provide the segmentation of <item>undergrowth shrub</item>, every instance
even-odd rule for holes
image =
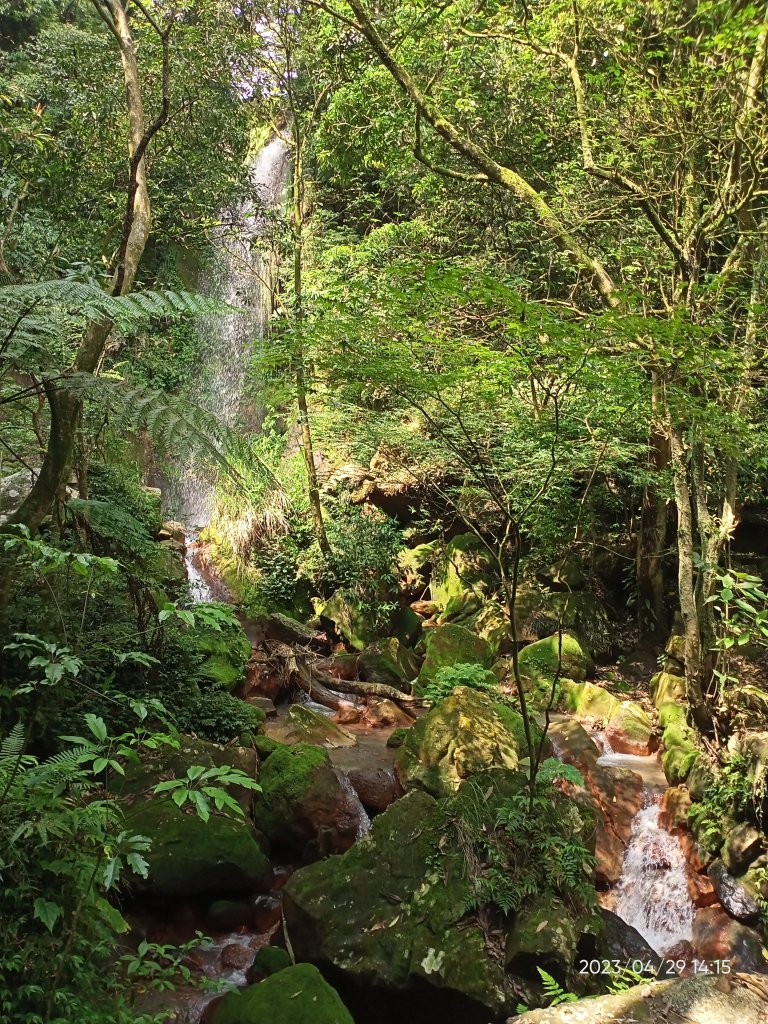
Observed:
[[[175,713],[176,724],[182,733],[193,733],[199,737],[219,743],[226,743],[247,733],[255,734],[261,730],[266,714],[259,708],[253,707],[241,700],[221,690],[208,690],[192,698]]]
[[[444,666],[436,672],[435,679],[426,686],[423,696],[434,703],[438,703],[451,695],[454,689],[460,686],[494,694],[499,697],[499,687],[497,679],[492,672],[477,664],[465,663],[459,663],[449,666]]]

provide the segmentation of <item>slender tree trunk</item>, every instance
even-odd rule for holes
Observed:
[[[636,573],[638,592],[638,620],[642,634],[661,637],[668,625],[664,604],[663,560],[667,530],[668,515],[667,502],[654,482],[650,482],[644,490],[636,559]],[[669,442],[659,423],[661,411],[658,385],[654,380],[651,394],[652,422],[648,453],[648,466],[655,479],[669,464]]]
[[[329,555],[331,550],[326,531],[321,502],[307,398],[307,388],[303,341],[303,221],[304,212],[303,177],[304,173],[303,154],[303,140],[294,117],[293,133],[294,148],[292,220],[294,240],[294,369],[302,450],[305,462],[308,482],[308,494],[315,531],[319,546],[324,555]]]

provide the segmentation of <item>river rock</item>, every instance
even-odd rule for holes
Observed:
[[[302,704],[294,704],[290,707],[286,720],[285,740],[293,744],[299,742],[319,745],[332,749],[356,745],[357,740],[351,732],[335,722],[328,716]]]
[[[349,848],[367,827],[367,815],[348,779],[333,768],[327,752],[323,747],[300,743],[291,745],[280,745],[273,750],[262,766],[260,778],[262,789],[254,805],[254,822],[272,841],[306,857],[315,857],[343,851]]]
[[[638,704],[625,700],[611,715],[605,733],[607,741],[615,752],[639,756],[649,756],[658,746],[658,740],[654,733],[654,727],[648,715]]]
[[[228,970],[245,971],[250,965],[254,958],[254,951],[248,947],[237,943],[230,943],[223,948],[220,955],[220,965],[223,970]]]
[[[279,896],[270,893],[252,897],[249,907],[249,922],[260,932],[268,932],[281,920],[281,900]]]
[[[620,878],[625,854],[631,834],[634,818],[644,805],[645,797],[643,780],[638,774],[627,769],[596,764],[601,752],[582,726],[573,719],[553,724],[548,733],[556,756],[579,769],[584,778],[583,796],[598,814],[596,845],[597,870],[596,879],[600,886],[614,885]]]
[[[540,981],[533,958],[514,957],[516,974],[509,972],[489,950],[482,927],[464,911],[469,888],[466,857],[455,827],[446,827],[461,805],[437,800],[418,789],[404,796],[374,820],[368,837],[342,855],[296,871],[284,889],[284,914],[288,937],[296,957],[314,962],[337,978],[345,993],[355,988],[370,997],[371,987],[379,991],[378,1001],[401,996],[400,1011],[379,1019],[404,1019],[455,1020],[467,1024],[482,1024],[512,1010],[522,995],[541,997]],[[466,797],[473,812],[478,808],[477,792],[486,794],[478,805],[490,828],[499,807],[526,783],[523,775],[501,769],[484,773],[474,780]],[[574,981],[571,965],[581,935],[565,906],[556,908],[563,938],[558,938],[557,964],[570,964],[564,982]],[[510,930],[529,920],[523,910],[516,918],[500,919],[501,940],[511,950]],[[553,799],[563,800],[562,813],[580,815],[575,806],[560,794]],[[574,820],[574,829],[591,827],[587,819]],[[550,962],[545,954],[539,962],[546,966]]]
[[[323,979],[316,967],[303,963],[281,970],[257,984],[230,992],[216,1007],[212,1019],[213,1024],[316,1024],[355,1024],[336,991]]]
[[[425,659],[414,687],[415,692],[419,692],[434,680],[440,668],[460,664],[479,664],[486,668],[490,668],[492,664],[492,650],[488,642],[462,626],[453,624],[445,624],[429,630],[425,636]]]
[[[623,965],[638,962],[651,965],[651,971],[656,974],[663,960],[650,946],[638,931],[609,910],[601,907],[600,912],[603,923],[603,931],[600,937],[599,957],[620,961]]]
[[[763,955],[763,943],[759,933],[754,929],[732,918],[720,907],[716,905],[699,910],[694,919],[692,942],[698,960],[710,962],[729,962],[731,972],[753,972],[768,975],[768,962]]]
[[[742,875],[760,854],[766,841],[762,833],[749,822],[743,822],[728,834],[722,848],[721,854],[723,862],[728,872],[733,875]]]
[[[566,678],[562,684],[564,709],[579,717],[595,723],[606,724],[621,706],[619,701],[603,687],[590,682],[576,682]]]
[[[368,697],[363,713],[363,721],[372,728],[408,728],[414,720],[391,700]]]
[[[475,601],[477,607],[496,580],[496,569],[493,557],[485,543],[472,532],[455,536],[446,546],[444,551],[436,555],[436,567],[432,575],[431,597],[444,613],[453,605],[455,611],[468,602]]]
[[[384,768],[358,768],[348,771],[348,777],[365,808],[370,812],[381,813],[402,794],[393,770]]]
[[[752,975],[727,980],[710,975],[698,975],[694,977],[643,984],[620,993],[533,1011],[509,1019],[508,1024],[613,1024],[665,1024],[672,1021],[688,1024],[765,1024],[768,1007],[768,989],[763,978]]]
[[[760,907],[750,892],[734,877],[727,870],[722,860],[717,858],[709,867],[708,874],[723,908],[731,917],[748,924],[753,924],[757,922],[760,916]]]
[[[525,742],[521,715],[509,708],[494,702],[488,694],[466,687],[456,687],[451,695],[415,722],[406,734],[396,758],[396,775],[403,790],[422,789],[437,797],[448,796],[457,789],[461,781],[482,770],[493,767],[516,768],[525,748]]]

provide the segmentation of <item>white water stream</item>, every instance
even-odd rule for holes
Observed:
[[[691,941],[695,908],[688,892],[686,859],[678,839],[659,825],[661,795],[667,785],[657,755],[644,757],[614,753],[604,736],[597,738],[605,752],[598,760],[598,764],[629,769],[640,775],[644,780],[646,804],[635,817],[620,879],[616,886],[614,912],[626,923],[637,930],[656,952],[662,955],[679,941]]]

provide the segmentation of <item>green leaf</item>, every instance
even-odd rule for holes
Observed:
[[[85,715],[85,721],[91,731],[99,741],[105,741],[107,737],[107,728],[102,718],[90,713]]]
[[[51,934],[58,918],[62,915],[62,910],[60,906],[54,902],[38,897],[34,903],[33,917],[41,921]]]

